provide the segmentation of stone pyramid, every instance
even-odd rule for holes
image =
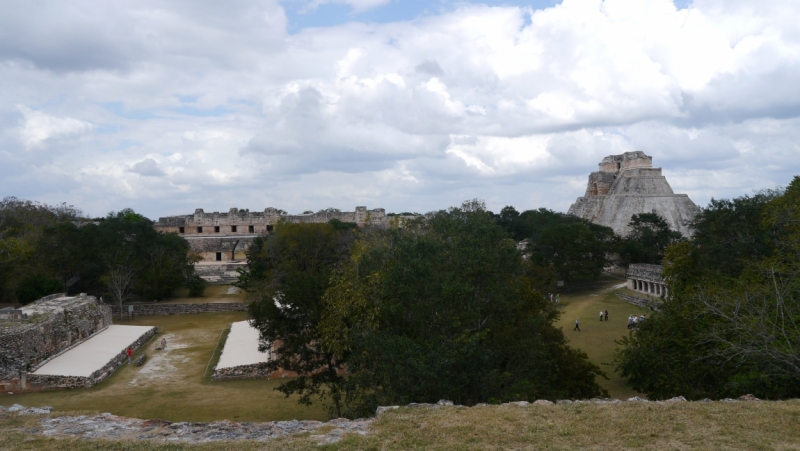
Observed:
[[[639,151],[605,157],[599,164],[599,171],[590,173],[585,195],[579,198],[570,207],[568,213],[611,228],[618,234],[624,236],[630,232],[628,225],[632,215],[644,213],[656,213],[665,219],[672,230],[676,230],[689,237],[692,232],[688,224],[700,211],[696,204],[685,194],[675,194],[664,176],[660,168],[652,168],[652,158]]]

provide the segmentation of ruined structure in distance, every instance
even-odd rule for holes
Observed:
[[[267,208],[262,212],[253,212],[232,208],[226,213],[205,213],[203,209],[196,209],[194,214],[165,217],[160,218],[153,226],[157,230],[166,233],[177,233],[186,238],[193,251],[202,257],[201,262],[218,262],[217,265],[244,259],[244,253],[254,238],[262,234],[269,233],[280,220],[297,223],[326,223],[333,219],[363,225],[382,225],[388,223],[384,208],[380,208],[369,210],[361,205],[351,212],[343,212],[336,210],[325,210],[315,213],[296,215],[288,215],[275,208]],[[232,269],[232,277],[235,277],[235,269]],[[203,276],[203,271],[198,266],[199,272]]]
[[[652,168],[652,158],[641,151],[606,156],[599,164],[599,171],[590,173],[585,195],[579,198],[570,207],[568,213],[611,228],[619,235],[626,236],[630,230],[628,225],[633,214],[656,213],[667,221],[671,229],[688,236],[693,233],[687,223],[701,211],[686,194],[675,194],[666,179],[662,174],[662,168]]]

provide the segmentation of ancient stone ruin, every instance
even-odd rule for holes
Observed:
[[[54,356],[108,327],[112,323],[110,307],[98,304],[95,297],[82,294],[78,296],[71,296],[61,293],[48,296],[20,308],[20,314],[13,318],[0,321],[0,392],[30,390],[29,374]]]
[[[626,276],[627,280],[627,288],[631,290],[655,296],[666,296],[667,292],[667,286],[663,276],[663,266],[650,264],[637,264],[629,264]]]
[[[662,174],[662,168],[652,168],[652,158],[639,151],[605,157],[599,164],[599,171],[590,173],[585,195],[579,198],[570,207],[568,213],[611,228],[618,234],[624,236],[630,232],[628,224],[633,214],[656,213],[667,221],[671,229],[688,236],[692,233],[688,223],[701,211],[686,194],[675,194],[666,179]]]
[[[193,251],[201,256],[203,262],[220,262],[244,260],[243,254],[254,238],[259,235],[271,232],[280,220],[296,223],[326,223],[333,219],[357,224],[361,226],[370,225],[383,225],[388,222],[384,209],[380,208],[369,210],[361,205],[352,212],[343,212],[336,210],[323,210],[319,212],[299,215],[288,215],[281,211],[270,207],[261,212],[253,212],[231,208],[228,213],[205,213],[203,209],[195,209],[195,214],[165,217],[160,218],[154,225],[154,229],[167,233],[177,233],[187,239]],[[236,279],[236,267],[231,267],[227,272],[229,277]]]

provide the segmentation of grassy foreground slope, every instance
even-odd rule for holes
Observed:
[[[318,446],[314,438],[306,435],[264,443],[248,442],[221,442],[198,445],[167,444],[152,442],[83,441],[74,439],[49,439],[23,432],[35,428],[40,418],[0,416],[0,449],[31,450],[99,450],[114,449],[137,450],[226,450],[230,449],[301,450],[407,450],[412,449],[463,450],[501,450],[565,449],[619,450],[636,449],[669,450],[694,449],[737,450],[800,449],[800,400],[779,402],[647,403],[554,405],[550,406],[492,406],[468,408],[424,409],[400,409],[383,414],[372,426],[372,433],[367,436],[345,435],[340,443]]]

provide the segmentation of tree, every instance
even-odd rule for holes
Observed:
[[[18,286],[16,295],[19,302],[24,305],[49,295],[64,291],[64,287],[59,281],[37,273],[25,277]]]
[[[615,245],[615,235],[610,228],[589,223],[585,221],[575,221],[556,225],[544,229],[539,236],[539,241],[530,244],[532,254],[531,259],[541,265],[551,266],[559,276],[561,280],[568,281],[577,278],[597,278],[608,263],[607,254]]]
[[[339,385],[345,416],[368,415],[378,405],[431,402],[444,398],[463,404],[569,397],[590,397],[604,393],[594,380],[601,371],[586,360],[586,355],[568,347],[561,331],[551,325],[559,314],[526,276],[521,256],[514,243],[479,202],[470,201],[457,208],[452,208],[409,223],[402,229],[379,230],[362,236],[354,246],[350,259],[334,276],[332,285],[326,292],[321,338],[324,348],[330,350],[340,364],[345,364],[349,374]]]
[[[119,308],[120,318],[123,319],[123,304],[128,298],[129,293],[133,285],[136,272],[134,266],[118,263],[110,263],[108,271],[103,279],[108,289],[111,293],[115,301]]]
[[[612,229],[592,223],[580,218],[542,208],[537,210],[529,210],[519,213],[512,206],[505,206],[499,215],[492,215],[494,221],[507,232],[509,236],[518,241],[527,240],[531,266],[537,273],[552,272],[561,280],[568,281],[577,278],[597,278],[608,263],[607,255],[617,249],[617,239]]]
[[[299,377],[285,380],[277,389],[288,395],[295,393],[300,394],[300,403],[311,404],[313,397],[319,397],[329,404],[332,413],[340,417],[342,412],[337,389],[341,381],[340,366],[331,353],[320,347],[318,326],[323,310],[322,297],[329,285],[332,273],[337,264],[347,258],[350,246],[355,236],[356,230],[337,221],[331,224],[299,224],[279,222],[272,234],[256,238],[247,251],[248,266],[241,274],[239,286],[248,292],[253,326],[259,330],[262,343],[262,352],[272,347],[274,359],[267,364],[273,370],[280,368],[297,373]]]
[[[683,238],[681,233],[671,230],[667,221],[656,213],[633,214],[629,223],[632,231],[621,242],[622,251],[626,256],[628,261],[632,263],[638,263],[661,264],[665,250],[668,246],[679,241]]]
[[[695,222],[698,232],[688,241],[669,246],[665,255],[665,276],[670,286],[670,294],[661,310],[623,340],[617,354],[618,367],[633,387],[657,399],[680,395],[695,399],[729,397],[752,393],[761,398],[774,399],[800,396],[800,276],[800,178],[796,177],[784,193],[777,190],[730,200],[712,201]],[[726,221],[731,227],[722,227]]]

